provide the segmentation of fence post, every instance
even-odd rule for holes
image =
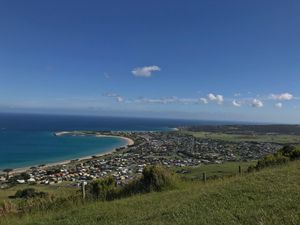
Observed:
[[[241,167],[239,164],[239,174],[240,176],[242,172]]]
[[[203,182],[206,183],[206,174],[207,173],[203,172]]]
[[[87,183],[85,181],[83,182],[82,183],[82,197],[84,201],[86,197],[86,192],[85,187]]]

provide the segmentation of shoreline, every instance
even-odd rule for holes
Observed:
[[[18,174],[29,171],[33,167],[39,168],[42,169],[46,169],[52,167],[66,165],[70,164],[74,160],[76,160],[76,162],[80,162],[86,160],[93,159],[96,155],[96,157],[100,157],[106,155],[112,154],[112,153],[116,152],[116,149],[121,148],[122,148],[134,145],[134,141],[130,138],[121,136],[113,135],[96,134],[95,137],[110,137],[119,138],[124,140],[127,142],[126,145],[123,145],[117,148],[114,148],[110,150],[96,154],[84,156],[74,159],[69,159],[62,161],[52,162],[44,164],[44,166],[40,167],[39,165],[35,165],[23,167],[12,168],[10,168],[14,170],[9,173],[12,174]],[[68,131],[65,131],[61,132],[57,132],[53,135],[60,136],[71,134],[77,132]],[[79,132],[78,133],[79,134],[84,136],[85,135]],[[4,170],[0,170],[1,173],[4,173]]]
[[[134,145],[134,141],[131,139],[127,137],[115,135],[99,134],[92,134],[92,136],[99,137],[108,137],[119,138],[125,140],[127,143],[126,147],[127,146],[129,146]],[[90,134],[85,134],[84,132],[80,131],[63,131],[61,132],[55,132],[54,135],[57,136],[61,136],[73,134],[73,136],[79,136],[77,135],[83,136],[87,136]],[[125,146],[120,146],[123,147]]]

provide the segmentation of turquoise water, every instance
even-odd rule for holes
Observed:
[[[1,148],[0,169],[9,168],[16,168],[36,165],[67,160],[106,152],[127,144],[126,140],[115,137],[104,137],[82,136],[54,136],[52,132],[1,132],[0,139],[1,146],[5,146],[5,148]]]
[[[102,153],[127,144],[125,140],[119,138],[109,137],[95,137],[65,136],[57,137],[53,135],[54,132],[63,131],[86,130],[102,130],[137,131],[164,131],[179,126],[203,124],[222,124],[222,122],[206,121],[171,120],[165,119],[151,119],[99,117],[66,116],[46,115],[11,114],[0,114],[0,170],[6,168],[15,168],[31,166],[67,160]]]

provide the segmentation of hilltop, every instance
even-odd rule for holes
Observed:
[[[118,200],[106,202],[93,202],[65,207],[47,211],[42,211],[24,215],[20,217],[9,217],[1,218],[0,225],[16,225],[20,224],[25,225],[48,225],[105,224],[208,224],[270,224],[274,225],[279,224],[300,224],[300,208],[299,204],[300,200],[300,160],[285,165],[269,168],[253,173],[233,176],[222,179],[210,180],[204,184],[201,180],[183,182],[183,183],[175,189],[162,192],[155,192],[147,194],[142,194]]]

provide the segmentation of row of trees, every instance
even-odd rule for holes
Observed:
[[[300,158],[300,148],[295,146],[287,145],[273,154],[267,155],[260,160],[259,160],[255,166],[251,166],[248,168],[248,172],[258,171],[259,170],[264,168],[273,166],[278,165],[284,164],[290,161],[292,161]]]

